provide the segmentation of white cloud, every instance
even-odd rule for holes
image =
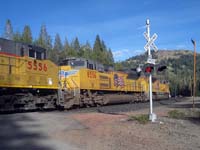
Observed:
[[[115,61],[121,61],[129,58],[133,56],[138,55],[145,52],[143,51],[145,50],[133,50],[127,49],[124,49],[115,51],[112,52],[114,57]]]
[[[142,26],[140,26],[136,28],[138,30],[142,30],[146,28],[146,25]]]
[[[186,48],[186,45],[182,44],[178,44],[180,45],[176,45],[177,50],[178,49],[181,49]]]
[[[130,51],[131,50],[125,49],[121,50],[118,50],[113,52],[113,56],[115,57],[119,57],[123,55],[125,54],[123,53],[126,53]]]

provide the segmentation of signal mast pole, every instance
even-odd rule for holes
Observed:
[[[150,72],[149,79],[149,94],[150,104],[150,108],[149,121],[150,119],[153,123],[156,119],[156,114],[153,113],[153,108],[152,93],[152,75]],[[150,34],[150,22],[148,18],[146,21],[146,32],[147,38],[146,36],[147,42],[148,43],[152,42],[151,41]],[[148,52],[148,57],[147,62],[150,60],[152,60],[151,49],[151,44],[149,44],[146,48]]]
[[[192,41],[194,48],[194,64],[193,68],[194,66],[193,73],[193,108],[195,108],[194,99],[195,101],[196,84],[196,41],[192,39],[190,40]]]

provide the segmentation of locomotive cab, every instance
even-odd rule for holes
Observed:
[[[60,66],[71,66],[71,68],[76,69],[86,68],[88,69],[100,71],[100,72],[104,72],[105,70],[103,65],[99,63],[95,62],[91,60],[82,58],[77,58],[73,57],[71,58],[67,58],[63,60],[62,61],[60,64]]]
[[[29,45],[28,46],[28,56],[33,58],[41,60],[46,59],[46,49],[40,47]]]
[[[14,42],[14,41],[1,38],[0,39],[0,52],[1,54],[5,54],[9,55],[22,57],[27,56],[32,58],[41,60],[46,59],[46,49],[44,49],[44,48],[33,45],[28,44],[19,42]]]

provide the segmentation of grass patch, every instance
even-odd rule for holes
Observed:
[[[186,116],[187,115],[183,112],[177,110],[173,110],[168,112],[168,116],[171,118],[178,119],[184,119]]]
[[[129,116],[128,121],[131,121],[135,120],[141,124],[145,124],[149,122],[149,116],[145,114],[141,114],[143,115],[133,116]]]
[[[185,112],[187,116],[187,117],[196,118],[200,118],[200,110],[196,109],[188,109],[190,110],[186,110]]]

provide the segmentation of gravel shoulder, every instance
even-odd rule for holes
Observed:
[[[154,111],[158,117],[157,121],[154,123],[149,122],[146,124],[139,124],[136,120],[128,121],[130,116],[136,116],[140,114],[148,114],[149,110],[149,103],[116,105],[112,106],[105,106],[100,108],[80,109],[69,111],[60,112],[56,111],[50,112],[35,112],[14,114],[0,115],[0,149],[5,150],[14,150],[18,149],[29,150],[102,150],[125,150],[148,149],[156,150],[165,149],[186,150],[190,149],[195,150],[200,149],[200,118],[176,119],[172,119],[168,117],[168,111],[173,110],[190,111],[192,106],[192,98],[180,98],[175,100],[161,101],[154,103]],[[200,99],[195,100],[196,107],[195,111],[200,111]]]

